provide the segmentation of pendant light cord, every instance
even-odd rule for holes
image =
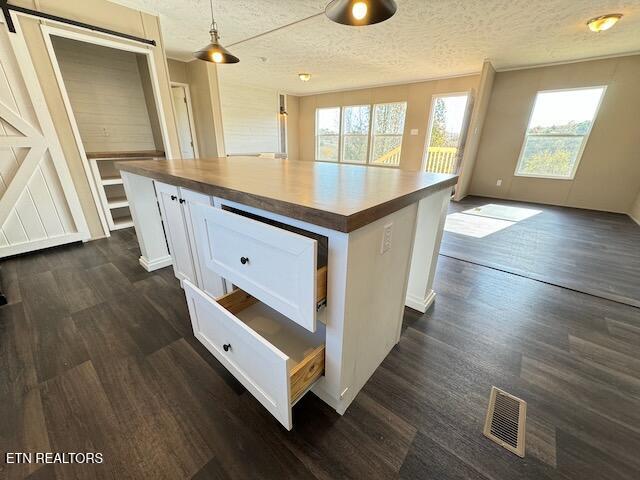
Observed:
[[[275,32],[292,26],[320,16],[325,15],[323,10],[322,12],[315,14],[309,16],[295,21],[273,29],[269,30],[247,38],[237,41],[227,46],[232,47],[264,36]]]

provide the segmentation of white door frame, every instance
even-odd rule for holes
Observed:
[[[195,158],[199,158],[199,153],[196,130],[195,129],[195,124],[193,114],[193,110],[191,97],[189,84],[180,82],[171,81],[170,84],[171,87],[180,87],[184,88],[187,104],[188,115]],[[174,117],[176,117],[175,112],[174,113]]]
[[[423,156],[421,168],[421,172],[425,172],[426,170],[428,158],[428,149],[431,139],[431,134],[434,117],[434,101],[438,98],[442,98],[458,96],[467,95],[467,103],[465,109],[465,115],[467,115],[467,111],[472,95],[472,90],[467,91],[436,93],[431,96],[429,119],[423,150]],[[463,132],[465,119],[463,119],[463,123],[461,133]],[[471,113],[469,112],[469,118]]]
[[[94,32],[85,34],[86,30],[77,28],[71,29],[66,26],[62,28],[41,24],[43,37],[71,126],[94,202],[98,213],[105,237],[111,236],[107,220],[101,204],[99,195],[78,127],[51,38],[53,36],[62,37],[87,43],[145,55],[149,71],[164,148],[166,159],[171,158],[170,145],[167,126],[160,94],[160,89],[156,67],[154,62],[152,46],[144,46],[111,36],[102,35]]]
[[[30,53],[16,12],[11,11],[10,15],[15,28],[15,33],[8,33],[9,42],[17,61],[18,68],[31,102],[41,132],[32,132],[36,137],[40,137],[36,145],[30,145],[32,149],[28,156],[33,155],[36,147],[41,150],[43,154],[48,150],[54,168],[60,182],[61,187],[77,232],[59,237],[52,237],[39,241],[16,245],[15,247],[5,247],[3,257],[72,242],[90,240],[90,234],[87,222],[78,196],[49,110],[47,106],[42,88],[36,73]],[[5,26],[5,19],[0,17],[0,24]]]

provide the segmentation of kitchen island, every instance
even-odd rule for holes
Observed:
[[[148,272],[171,264],[185,291],[195,334],[208,349],[286,428],[292,429],[292,406],[310,389],[341,415],[399,339],[405,305],[424,313],[436,295],[431,289],[449,198],[458,177],[450,175],[418,173],[386,168],[248,157],[187,160],[128,161],[119,164],[141,251],[140,263]]]

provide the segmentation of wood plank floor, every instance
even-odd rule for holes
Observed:
[[[449,213],[459,212],[488,204],[497,204],[541,210],[539,214],[482,238],[447,232],[443,236],[441,253],[449,256],[500,269],[598,296],[640,307],[640,227],[628,215],[477,197],[467,197],[462,202],[451,202]]]
[[[11,451],[103,452],[104,465],[0,465],[0,478],[103,478],[378,479],[406,478],[425,479],[638,479],[640,459],[640,310],[635,308],[441,256],[436,279],[436,305],[422,317],[407,309],[402,338],[342,418],[311,393],[294,407],[294,431],[286,432],[192,336],[183,293],[169,268],[148,275],[137,265],[138,251],[133,231],[124,229],[108,239],[65,247],[2,262],[3,283],[11,304],[0,308],[0,450]],[[481,430],[491,384],[504,389],[528,401],[527,454],[523,460],[482,437]]]

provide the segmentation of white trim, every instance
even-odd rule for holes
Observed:
[[[431,100],[429,118],[423,149],[423,155],[421,167],[421,173],[426,171],[428,156],[428,149],[430,144],[434,113],[434,102],[436,98],[439,98],[466,95],[467,98],[465,106],[465,116],[472,113],[468,111],[469,99],[470,101],[472,90],[467,91],[446,93],[437,93],[432,95]],[[460,148],[460,143],[463,141],[460,135],[458,148]],[[462,127],[464,128],[464,118]],[[462,130],[459,134],[462,135]]]
[[[316,107],[315,113],[314,134],[315,143],[314,148],[314,161],[340,164],[366,166],[371,166],[387,168],[400,168],[400,162],[396,165],[375,164],[371,162],[373,150],[374,136],[383,137],[401,137],[400,147],[402,153],[402,144],[404,140],[404,130],[406,126],[406,118],[408,107],[408,100],[401,100],[388,102],[363,104],[361,103],[331,106],[321,107]],[[343,151],[345,134],[343,133],[344,117],[344,112],[345,108],[354,107],[362,107],[369,106],[369,122],[367,146],[367,157],[365,162],[349,162],[343,160]],[[403,132],[400,134],[384,134],[374,135],[373,130],[375,119],[375,106],[402,104],[405,106]],[[322,109],[339,109],[339,130],[338,134],[332,134],[318,135],[318,111]],[[317,159],[318,153],[318,136],[325,137],[338,136],[338,158],[336,161],[328,160],[321,160]],[[351,134],[347,136],[364,136],[361,134]]]
[[[598,116],[599,112],[601,106],[607,90],[607,85],[595,85],[597,86],[567,88],[559,89],[541,90],[537,91],[529,116],[522,143],[521,149],[513,176],[520,177],[550,179],[559,180],[574,180],[575,176],[590,135]],[[590,90],[595,90],[602,89],[602,91],[589,128],[585,135],[576,135],[576,137],[583,137],[581,145],[576,156],[576,159],[568,176],[545,175],[519,173],[522,162],[528,136],[527,131],[528,130],[534,113],[538,98],[541,93],[551,93]]]
[[[419,298],[411,294],[407,294],[405,301],[406,306],[422,313],[425,313],[433,303],[435,301],[436,295],[435,290],[430,290],[425,298]]]
[[[186,83],[170,81],[170,87],[180,87],[184,88],[187,103],[188,117],[190,126],[193,145],[194,154],[195,158],[199,158],[199,151],[194,119],[193,112],[192,101],[191,97],[189,84]],[[174,116],[175,118],[175,111]]]
[[[158,117],[161,132],[164,146],[165,158],[172,158],[166,121],[162,105],[158,77],[153,56],[153,46],[140,46],[119,38],[114,39],[106,38],[96,33],[84,33],[84,31],[74,30],[41,24],[40,26],[45,44],[68,117],[82,162],[84,170],[105,236],[110,236],[109,226],[91,170],[83,143],[60,68],[56,53],[51,40],[52,36],[62,37],[87,43],[132,52],[146,56]]]
[[[148,272],[150,272],[172,265],[173,261],[171,256],[167,255],[166,257],[158,258],[151,261],[148,261],[145,257],[141,256],[139,260],[140,265]]]
[[[292,92],[291,95],[301,97],[332,93],[337,93],[350,92],[369,89],[403,85],[407,85],[430,82],[474,76],[478,76],[481,75],[481,71],[472,71],[472,72],[439,76],[393,82],[382,83],[378,83],[355,87],[344,89],[322,90],[311,92],[298,93]]]
[[[626,214],[637,224],[640,225],[640,219],[636,219],[631,213]]]
[[[640,49],[635,51],[590,57],[579,59],[561,61],[529,65],[525,66],[514,66],[498,68],[493,67],[497,73],[504,72],[524,70],[557,66],[579,63],[603,60],[617,58],[640,55]]]

